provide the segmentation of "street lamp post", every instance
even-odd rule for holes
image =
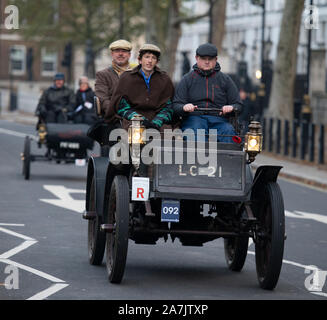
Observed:
[[[314,21],[310,20],[310,26],[308,32],[307,56],[307,69],[305,89],[305,93],[303,99],[301,119],[302,121],[301,125],[302,127],[302,138],[303,140],[301,154],[301,159],[305,159],[305,155],[306,155],[308,150],[307,148],[307,144],[309,137],[309,123],[311,119],[312,112],[310,102],[310,80],[311,58],[311,50],[312,34],[312,30],[311,26]],[[313,14],[312,9],[313,4],[314,6],[314,1],[310,0],[310,15],[311,19]]]
[[[246,89],[247,79],[247,64],[245,60],[245,55],[247,47],[245,41],[242,41],[239,46],[240,60],[238,63],[238,71],[237,69],[238,76],[240,83],[240,88],[241,88],[247,91],[248,89],[247,87]]]
[[[311,117],[310,94],[310,80],[311,60],[311,54],[312,34],[312,28],[310,27],[308,31],[307,55],[307,65],[306,76],[305,93],[303,98],[302,113],[302,119],[310,123]],[[310,3],[311,9],[314,4],[314,0],[310,0]],[[311,10],[310,13],[311,18],[313,13]]]
[[[270,59],[270,54],[273,44],[271,40],[269,34],[269,39],[265,42],[264,49],[265,47],[264,54],[264,60],[263,64],[262,77],[264,85],[265,90],[264,103],[263,107],[264,109],[268,107],[270,95],[272,81],[273,67],[272,62]]]
[[[260,118],[263,114],[264,110],[265,94],[266,96],[265,87],[265,82],[264,67],[265,39],[265,34],[266,14],[266,0],[251,0],[251,4],[259,6],[262,8],[262,26],[261,53],[261,77],[260,81],[261,81],[259,90],[258,91],[258,95],[260,107]]]

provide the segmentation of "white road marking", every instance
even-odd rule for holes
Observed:
[[[19,224],[5,223],[0,223],[0,226],[8,226],[19,227],[23,227],[26,225],[24,224]]]
[[[26,241],[34,241],[35,239],[29,237],[18,233],[4,228],[2,227],[0,227],[0,232],[3,232],[11,235],[15,237],[17,237]]]
[[[0,255],[0,263],[5,263],[3,264],[11,265],[36,275],[50,281],[55,283],[49,287],[49,288],[38,293],[27,300],[41,300],[46,298],[63,289],[69,285],[62,280],[58,278],[36,269],[16,262],[9,259],[11,257],[24,250],[38,242],[34,239],[18,233],[4,228],[0,227],[0,231],[18,238],[25,240],[22,244]],[[2,225],[18,226],[22,226],[22,224],[3,224]]]
[[[3,254],[0,255],[0,259],[8,259],[13,256],[24,250],[38,242],[39,241],[33,240],[27,240],[18,246],[8,251]]]
[[[326,297],[327,297],[327,293],[319,292],[311,292],[312,294],[321,296]]]
[[[57,292],[63,289],[69,285],[67,284],[53,284],[53,285],[49,287],[49,288],[45,290],[40,292],[37,294],[27,299],[28,300],[43,300]]]
[[[22,138],[26,138],[24,137],[28,136],[32,139],[37,141],[39,139],[34,135],[29,135],[25,133],[23,133],[16,131],[6,129],[2,128],[0,128],[0,133],[6,134],[9,135],[18,137]]]
[[[306,212],[298,211],[291,212],[286,210],[285,213],[286,216],[292,218],[302,219],[313,220],[322,223],[327,224],[327,216],[314,213],[310,213]]]
[[[296,211],[292,212],[287,210],[285,210],[285,216],[292,218],[303,219],[313,220],[322,223],[327,224],[327,216],[322,215],[313,213],[309,213],[300,211]],[[302,264],[292,261],[284,259],[283,258],[283,263],[286,264],[301,268],[305,270],[310,270],[314,271],[317,270],[317,267],[310,265],[306,265]],[[320,296],[327,297],[327,293],[321,292],[314,292],[308,291],[312,294],[318,295]],[[249,247],[254,243],[252,238],[250,238],[249,241],[248,247]],[[248,250],[248,254],[255,255],[255,252],[253,251]]]
[[[43,185],[44,189],[55,195],[58,199],[40,199],[40,201],[51,204],[52,205],[60,207],[80,213],[82,213],[85,209],[85,200],[76,200],[69,194],[76,193],[85,193],[85,190],[77,189],[71,189],[64,187],[66,186],[54,185]]]
[[[34,274],[38,276],[48,280],[52,282],[60,283],[64,283],[65,281],[62,280],[46,273],[44,272],[28,266],[18,263],[9,259],[4,259],[0,258],[0,262],[2,262],[6,264],[14,266],[18,268]]]

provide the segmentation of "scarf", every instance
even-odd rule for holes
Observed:
[[[116,73],[117,73],[119,77],[126,71],[132,70],[132,68],[129,63],[127,66],[118,66],[116,63],[112,62],[112,67]]]

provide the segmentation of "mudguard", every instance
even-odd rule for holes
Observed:
[[[262,194],[264,190],[265,185],[270,182],[276,182],[280,171],[283,167],[281,166],[261,166],[257,168],[253,182],[252,187],[251,199],[253,200],[255,199],[259,199]]]
[[[90,157],[88,164],[87,176],[86,193],[86,211],[88,211],[89,207],[90,190],[93,176],[95,179],[95,190],[96,196],[95,194],[96,204],[96,211],[97,215],[102,216],[103,214],[103,209],[105,193],[106,178],[106,174],[109,163],[109,158],[105,157]]]

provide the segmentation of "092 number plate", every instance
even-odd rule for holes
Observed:
[[[180,201],[176,200],[162,200],[161,215],[161,222],[179,222],[180,212]]]

